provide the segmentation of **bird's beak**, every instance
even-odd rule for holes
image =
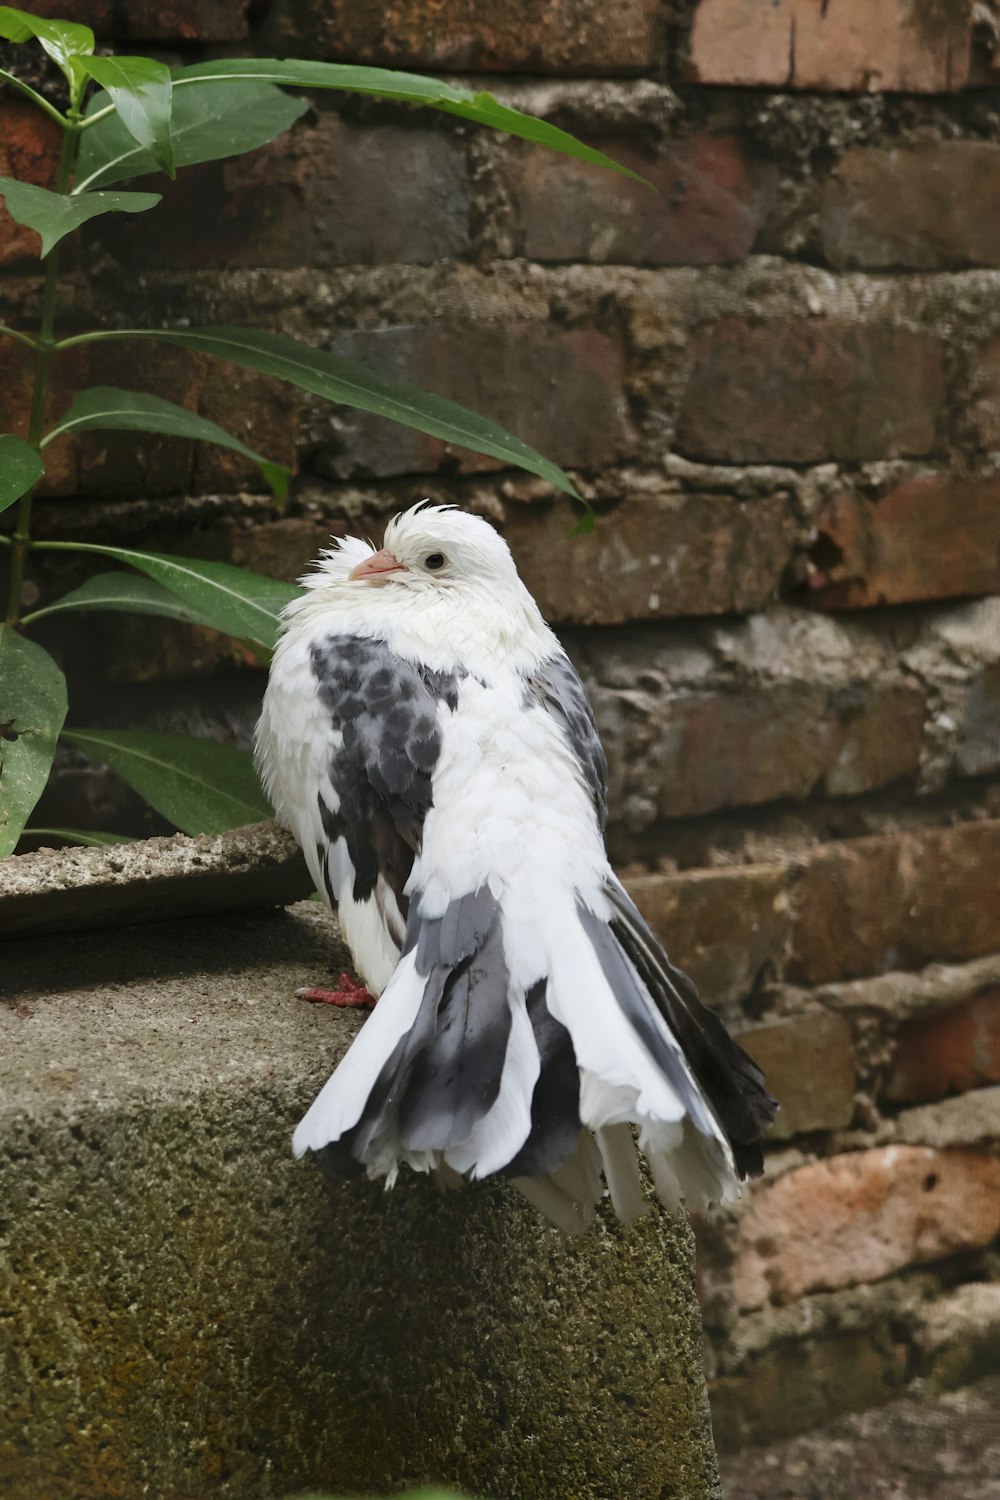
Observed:
[[[385,575],[407,570],[389,550],[383,549],[368,557],[348,573],[349,580],[359,580],[370,579],[374,581],[382,581]]]

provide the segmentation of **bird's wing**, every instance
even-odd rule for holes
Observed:
[[[409,904],[405,887],[421,843],[423,822],[432,802],[432,776],[441,749],[440,705],[453,709],[457,700],[457,677],[416,665],[396,655],[384,641],[345,634],[330,634],[311,643],[310,658],[320,704],[330,721],[330,750],[325,774],[315,794],[320,833],[317,852],[327,895],[339,905],[344,932],[364,970],[363,937],[377,913],[397,952],[403,943]]]
[[[569,659],[563,652],[543,662],[527,679],[526,694],[528,701],[542,706],[558,723],[578,763],[581,776],[592,796],[602,830],[607,822],[607,763],[590,704],[581,680]]]

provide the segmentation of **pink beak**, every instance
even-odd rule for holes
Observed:
[[[375,579],[378,575],[385,575],[405,570],[405,566],[388,550],[383,549],[371,555],[351,570],[348,576],[349,580]]]

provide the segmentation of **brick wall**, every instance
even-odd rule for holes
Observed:
[[[1000,27],[990,6],[925,0],[655,2],[413,0],[387,7],[328,0],[112,6],[82,1],[52,7],[170,57],[245,48],[454,72],[578,132],[650,177],[660,193],[459,124],[347,99],[320,98],[292,134],[254,157],[190,171],[164,215],[108,223],[81,248],[64,326],[82,318],[259,322],[344,350],[480,406],[573,471],[601,517],[596,537],[567,542],[569,508],[540,482],[370,418],[295,399],[266,381],[172,353],[99,352],[65,378],[155,384],[301,469],[293,500],[278,514],[238,458],[168,440],[89,438],[55,453],[38,527],[49,535],[95,535],[228,560],[291,579],[331,531],[366,530],[423,495],[460,501],[496,520],[589,683],[611,762],[614,854],[671,950],[764,1063],[782,1104],[765,1179],[735,1212],[702,1222],[702,1288],[719,1440],[729,1444],[782,1434],[886,1397],[913,1379],[952,1385],[1000,1363],[1000,1167],[992,1151],[1000,1131],[1000,89]],[[82,717],[247,738],[263,686],[245,649],[192,630],[116,617],[51,639],[83,696]],[[47,821],[155,827],[102,770],[68,758],[48,798]],[[17,104],[4,99],[0,166],[49,181],[52,139]],[[37,295],[25,233],[5,227],[0,267],[6,321],[28,312]],[[17,346],[0,345],[0,405],[23,415],[26,367]],[[80,577],[65,559],[32,579],[44,598]]]

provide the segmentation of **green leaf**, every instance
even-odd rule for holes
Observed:
[[[141,337],[181,345],[275,376],[322,397],[389,418],[453,444],[484,453],[534,473],[579,500],[579,496],[569,477],[556,465],[492,421],[448,399],[424,391],[414,385],[381,376],[353,360],[302,344],[284,335],[230,327],[211,327],[197,330],[167,330],[129,331],[120,336]]]
[[[60,839],[74,846],[97,847],[106,847],[134,842],[134,839],[126,835],[88,830],[27,827],[23,831],[23,837],[39,837]]]
[[[286,60],[241,58],[200,63],[175,73],[175,86],[179,91],[196,83],[232,81],[265,81],[286,86],[347,91],[434,108],[471,122],[493,128],[644,182],[637,174],[549,123],[499,103],[488,92],[474,92],[425,76],[370,67],[293,59]]]
[[[160,584],[180,599],[199,618],[199,622],[236,637],[254,642],[269,649],[274,647],[277,634],[277,617],[283,607],[302,593],[301,589],[228,564],[202,561],[98,544],[41,542],[35,544],[37,550],[73,550],[108,557],[137,569]]]
[[[187,834],[215,833],[273,816],[272,811],[260,787],[249,752],[208,740],[183,735],[89,729],[68,731],[63,736],[95,760],[102,761],[148,801],[155,810]]]
[[[19,43],[35,38],[49,57],[55,62],[69,82],[74,99],[79,97],[79,76],[77,60],[93,53],[95,45],[94,32],[87,26],[60,20],[46,20],[11,7],[0,6],[0,37]]]
[[[43,442],[42,447],[64,433],[89,429],[142,431],[189,438],[212,443],[234,451],[256,463],[279,502],[287,496],[290,473],[288,467],[268,460],[213,422],[174,403],[154,395],[109,387],[93,387],[81,393]],[[94,194],[99,197],[112,195]]]
[[[23,617],[22,624],[26,626],[51,615],[77,610],[103,610],[141,614],[174,619],[202,626],[210,626],[211,622],[153,579],[139,574],[114,571],[92,577],[79,587],[50,604]]]
[[[44,465],[37,450],[22,439],[12,434],[0,434],[0,512],[4,511],[30,489],[44,475]]]
[[[6,625],[0,623],[0,857],[13,853],[26,821],[45,786],[55,753],[57,740],[67,712],[67,695],[64,675],[47,652]]]
[[[180,90],[175,79],[170,137],[177,169],[203,162],[226,158],[259,148],[283,134],[308,108],[306,101],[285,94],[278,87],[265,83],[196,84]],[[75,194],[158,170],[154,155],[137,145],[115,114],[108,115],[83,134],[78,162]],[[88,103],[86,112],[89,118],[108,104],[107,95],[95,95]]]
[[[171,134],[172,82],[170,71],[165,65],[147,58],[114,56],[85,58],[80,65],[108,94],[126,130],[170,177],[176,176]]]
[[[0,195],[5,196],[7,209],[16,222],[38,232],[42,241],[42,257],[46,256],[63,237],[90,219],[111,212],[138,213],[152,208],[161,201],[161,195],[153,193],[113,192],[95,193],[79,197],[54,192],[42,187],[0,176]]]

